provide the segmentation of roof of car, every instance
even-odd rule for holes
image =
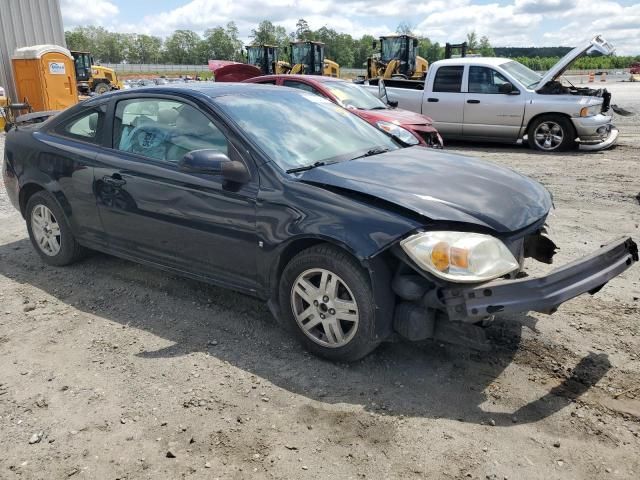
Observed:
[[[275,74],[273,75],[264,75],[257,77],[252,78],[246,83],[251,83],[256,82],[260,80],[271,80],[281,78],[297,80],[307,80],[320,82],[345,81],[345,80],[339,78],[326,76],[314,75],[283,74]]]
[[[468,64],[493,66],[500,65],[513,60],[508,58],[494,57],[472,57],[465,57],[453,58],[442,60],[435,62],[439,65],[464,65]]]

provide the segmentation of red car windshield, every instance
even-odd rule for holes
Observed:
[[[384,103],[369,91],[355,84],[341,81],[329,81],[323,83],[323,86],[331,92],[338,100],[341,105],[346,108],[351,107],[364,110],[385,109],[387,108]]]

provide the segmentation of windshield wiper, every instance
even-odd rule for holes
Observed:
[[[387,152],[391,150],[390,148],[382,147],[377,147],[369,150],[365,153],[361,155],[355,157],[350,160],[353,160],[376,155],[381,154]]]
[[[295,173],[310,170],[314,168],[326,165],[326,163],[322,161],[318,161],[312,164],[300,167],[298,167],[286,170],[286,173]]]

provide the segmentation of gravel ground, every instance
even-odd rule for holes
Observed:
[[[10,206],[0,182],[0,478],[89,478],[93,479],[388,478],[560,478],[564,479],[639,478],[640,470],[640,267],[627,271],[594,296],[584,296],[567,303],[552,317],[537,314],[500,318],[489,330],[495,349],[486,355],[436,344],[389,343],[361,362],[349,365],[328,363],[309,355],[277,327],[263,304],[250,298],[100,254],[68,268],[45,267],[32,250],[22,218]],[[450,150],[494,160],[540,180],[553,192],[557,211],[552,221],[553,238],[561,247],[556,263],[564,263],[624,233],[640,238],[640,207],[636,198],[640,190],[640,130],[637,116],[617,119],[623,133],[618,147],[601,153],[536,154],[524,147],[449,145]],[[615,99],[628,100],[640,111],[640,88],[614,83],[614,104],[631,106]]]

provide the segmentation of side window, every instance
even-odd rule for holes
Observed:
[[[71,119],[56,128],[56,132],[61,135],[67,137],[86,142],[97,144],[101,142],[101,138],[100,134],[102,125],[104,120],[104,107],[99,107],[82,113],[75,116]]]
[[[216,149],[228,155],[228,145],[226,137],[201,111],[190,105],[176,101],[163,99],[145,98],[139,99],[124,100],[117,103],[114,124],[113,148],[123,151],[137,154],[159,161],[176,164],[190,151],[201,149]]]
[[[312,93],[320,95],[320,93],[313,87],[312,86],[302,82],[296,81],[284,80],[283,85],[288,87],[295,88],[306,91]]]
[[[501,74],[492,68],[486,67],[471,66],[469,72],[469,93],[492,94],[496,94],[500,93],[500,87],[509,81]]]
[[[452,92],[456,93],[461,92],[462,81],[464,69],[464,66],[443,66],[438,68],[435,78],[433,88],[433,92]]]
[[[263,84],[274,85],[276,84],[276,80],[266,80],[264,81],[256,82],[254,83]]]

